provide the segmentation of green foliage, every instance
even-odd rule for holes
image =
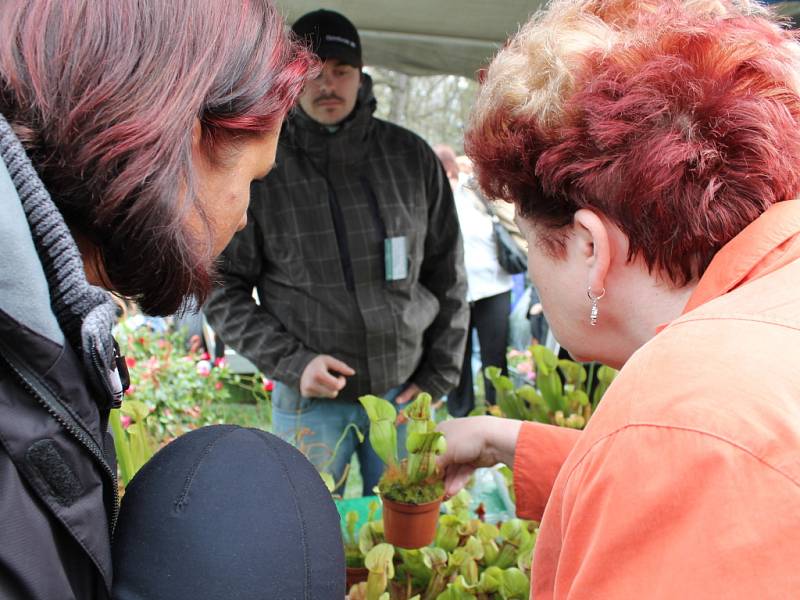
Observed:
[[[268,428],[270,421],[269,385],[260,374],[242,375],[232,373],[223,359],[212,363],[207,354],[202,353],[198,337],[187,341],[185,332],[170,330],[158,333],[145,326],[133,326],[130,321],[122,321],[114,330],[128,368],[131,384],[126,393],[121,409],[113,412],[110,421],[115,441],[121,480],[124,485],[158,448],[185,432],[208,424],[227,423]],[[231,399],[248,400],[248,404],[232,404]]]
[[[439,475],[414,483],[410,482],[407,472],[401,467],[408,462],[404,460],[399,468],[387,469],[379,482],[378,487],[381,495],[389,499],[399,502],[417,505],[435,501],[443,496],[444,490],[444,484],[442,479]]]
[[[357,567],[363,565],[362,557],[358,541],[358,537],[356,532],[356,528],[359,518],[358,512],[354,511],[349,511],[345,516],[345,528],[344,541],[346,562],[348,567]]]
[[[524,353],[516,352],[516,368],[526,374],[526,381],[535,382],[535,386],[527,383],[517,386],[496,367],[485,367],[485,375],[496,391],[496,407],[476,409],[472,414],[482,414],[488,412],[514,419],[534,421],[579,429],[583,428],[616,375],[616,371],[606,366],[601,366],[597,373],[598,382],[590,398],[586,387],[593,379],[593,372],[588,373],[583,365],[570,360],[558,359],[552,351],[541,345],[534,345]]]
[[[395,549],[390,570],[387,560],[389,554],[381,537],[372,538],[371,533],[382,527],[382,521],[370,521],[362,527],[360,534],[377,542],[363,549],[375,573],[373,577],[372,598],[381,598],[388,593],[392,600],[420,600],[459,599],[488,600],[495,599],[522,600],[528,598],[530,561],[536,538],[535,523],[514,519],[497,526],[482,522],[466,510],[471,500],[467,492],[461,492],[458,496],[444,504],[446,514],[440,516],[436,539],[432,546],[416,550]],[[364,600],[368,598],[368,583],[351,589],[350,599]]]
[[[146,405],[141,402],[133,401],[126,401],[120,409],[112,410],[109,417],[114,439],[120,474],[120,479],[123,485],[127,485],[136,473],[156,451],[156,443],[148,428],[147,422],[150,412]]]
[[[366,521],[356,534],[355,529],[359,518],[357,511],[349,511],[344,518],[346,523],[344,535],[345,556],[348,567],[364,567],[364,557],[377,545],[384,542],[383,527],[383,520],[375,520],[375,515],[379,507],[378,503],[373,501],[369,506],[369,513]]]

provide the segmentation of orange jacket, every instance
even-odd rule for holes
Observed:
[[[716,254],[681,316],[668,325],[628,360],[583,433],[529,422],[521,429],[515,457],[515,486],[519,516],[542,521],[533,563],[532,594],[535,599],[784,599],[800,598],[800,200],[776,204]]]

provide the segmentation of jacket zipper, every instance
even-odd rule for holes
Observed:
[[[52,416],[93,455],[112,482],[113,507],[110,525],[110,540],[113,541],[120,505],[117,477],[106,460],[104,453],[97,443],[75,420],[63,407],[60,402],[47,390],[42,388],[26,376],[27,367],[18,364],[8,355],[13,353],[3,344],[3,350],[0,355],[18,379],[26,391],[36,399],[48,412]]]

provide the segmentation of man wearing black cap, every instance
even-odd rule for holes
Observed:
[[[324,63],[319,77],[307,84],[298,107],[283,126],[274,173],[252,187],[247,227],[237,234],[225,252],[221,270],[225,284],[214,292],[204,311],[221,338],[277,381],[273,394],[274,431],[304,449],[314,463],[340,481],[354,451],[358,453],[366,494],[370,493],[383,468],[376,454],[350,430],[333,453],[347,425],[353,423],[366,435],[370,423],[357,400],[363,394],[378,394],[402,406],[423,389],[438,398],[448,393],[459,380],[468,315],[462,245],[450,184],[433,150],[417,135],[372,116],[376,106],[370,77],[362,72],[360,36],[350,20],[335,12],[320,9],[303,16],[293,24],[294,33],[305,40]],[[252,299],[253,287],[258,291],[260,305]]]
[[[312,119],[318,123],[328,126],[336,126],[349,116],[355,107],[361,82],[361,69],[362,65],[360,39],[357,30],[345,17],[333,11],[319,10],[308,14],[298,20],[292,28],[299,37],[309,40],[315,53],[323,60],[323,71],[317,79],[309,83],[300,100],[301,109]]]

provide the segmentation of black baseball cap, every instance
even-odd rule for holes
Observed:
[[[304,39],[310,43],[312,51],[322,60],[337,59],[345,63],[358,68],[363,67],[360,38],[358,32],[353,24],[344,16],[338,12],[320,9],[301,16],[293,25],[292,29],[297,36]]]

